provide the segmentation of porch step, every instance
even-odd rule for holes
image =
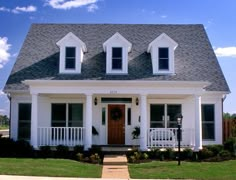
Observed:
[[[126,155],[122,154],[124,155],[105,155],[103,161],[103,165],[127,165],[127,159]]]
[[[112,155],[116,154],[117,156],[117,154],[122,155],[129,151],[132,151],[133,148],[130,146],[121,147],[107,146],[103,146],[105,147],[101,147],[101,149],[104,153],[105,154],[114,154]]]

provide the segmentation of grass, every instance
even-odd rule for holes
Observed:
[[[222,179],[227,180],[236,179],[236,160],[229,160],[231,161],[217,162],[182,162],[180,166],[177,165],[177,162],[172,161],[168,162],[154,161],[149,163],[137,164],[129,164],[129,170],[130,176],[131,178],[135,178],[144,179],[144,178],[151,179],[163,179],[167,178],[174,179],[215,179]]]
[[[95,178],[99,178],[101,177],[102,167],[101,165],[89,164],[77,162],[77,161],[61,159],[37,159],[17,158],[0,158],[0,174],[5,175],[16,175],[35,176],[39,176],[60,177],[79,177],[88,178],[86,177]]]
[[[9,126],[7,125],[1,125],[0,128],[0,130],[5,130],[9,129]]]

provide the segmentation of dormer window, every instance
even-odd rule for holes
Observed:
[[[169,70],[169,50],[170,49],[166,48],[162,47],[164,48],[158,48],[158,57],[159,55],[158,60],[158,66],[160,71],[163,70]]]
[[[106,51],[106,73],[109,74],[127,74],[128,72],[128,54],[131,50],[132,44],[127,40],[120,34],[117,32],[105,42],[103,44],[103,48],[105,53]]]
[[[76,47],[66,47],[65,52],[66,50],[65,65],[65,69],[75,69],[76,65]]]
[[[174,52],[176,48],[178,45],[176,42],[167,35],[164,33],[163,33],[155,39],[149,44],[147,52],[151,53],[152,64],[153,70],[153,74],[173,74],[175,73],[174,66],[174,58],[175,60]]]
[[[113,47],[112,50],[112,70],[122,70],[122,48],[120,47]]]
[[[78,37],[71,32],[70,32],[60,40],[57,43],[57,44],[60,48],[60,55],[59,72],[62,73],[73,73],[73,74],[77,73],[81,73],[81,68],[83,60],[83,56],[86,51],[87,51],[86,46]]]

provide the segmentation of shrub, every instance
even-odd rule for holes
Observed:
[[[17,157],[33,157],[34,153],[34,148],[29,144],[30,143],[24,140],[19,140],[15,142],[16,154]]]
[[[147,152],[150,158],[153,159],[159,159],[160,157],[160,149],[158,148],[152,148],[154,149],[150,149],[152,150]]]
[[[227,139],[224,144],[224,149],[229,151],[230,152],[234,155],[236,156],[236,137],[232,137],[228,139]]]
[[[0,156],[3,157],[8,157],[15,156],[16,151],[15,147],[15,143],[12,139],[6,138],[2,138],[1,136],[0,141]]]
[[[164,152],[163,150],[164,154],[164,157],[167,159],[174,159],[175,157],[175,153],[172,148],[167,148]]]
[[[182,156],[182,159],[192,159],[193,157],[193,150],[189,148],[186,148],[186,150],[185,148],[181,154]]]
[[[65,158],[65,159],[69,157],[69,147],[67,146],[62,145],[58,145],[56,148],[56,157],[59,158]]]
[[[223,158],[231,158],[231,153],[227,150],[221,150],[223,151],[219,152],[219,156]]]
[[[74,147],[74,153],[77,154],[78,153],[82,153],[84,151],[84,147],[79,145],[75,146]]]
[[[52,151],[50,146],[42,146],[41,145],[40,150],[39,154],[40,152],[40,157],[45,158],[49,158],[53,157],[53,151]]]
[[[135,154],[134,155],[136,160],[140,160],[142,153],[138,151],[137,151],[133,153]]]
[[[217,156],[224,148],[224,146],[222,145],[209,145],[204,147],[206,148],[211,151],[212,151],[214,156]]]
[[[135,163],[136,161],[136,159],[134,155],[130,156],[128,159],[129,163]]]
[[[214,153],[210,150],[204,147],[202,150],[200,150],[198,154],[200,159],[205,159],[210,158],[214,156]]]

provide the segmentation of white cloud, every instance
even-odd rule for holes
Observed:
[[[167,15],[161,15],[161,18],[167,18]]]
[[[0,11],[6,12],[10,12],[10,9],[9,9],[5,7],[0,7]]]
[[[37,11],[37,7],[30,5],[26,7],[21,7],[17,6],[16,8],[12,10],[12,12],[18,14],[16,13],[25,12],[33,12]]]
[[[58,9],[63,9],[65,10],[73,8],[77,8],[79,7],[88,5],[96,3],[99,0],[47,0],[47,3],[45,3],[53,8]]]
[[[1,89],[0,91],[0,96],[6,95],[5,94]]]
[[[214,50],[217,57],[235,57],[236,59],[236,47],[225,47],[223,48],[217,48]]]
[[[10,57],[10,53],[8,52],[10,48],[10,46],[12,45],[8,44],[7,40],[8,41],[7,37],[0,37],[0,69],[3,68],[4,65],[8,62]]]
[[[98,6],[96,4],[92,4],[87,7],[88,11],[89,12],[93,12],[98,9]]]

